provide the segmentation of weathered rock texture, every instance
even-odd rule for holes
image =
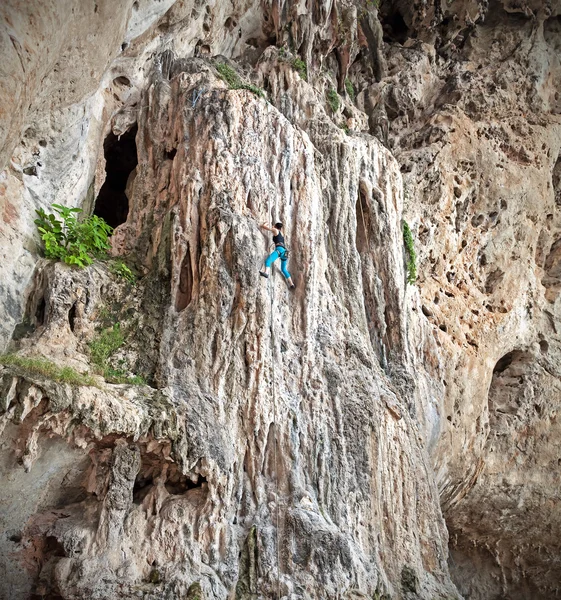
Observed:
[[[2,344],[22,356],[42,356],[80,372],[95,373],[88,344],[99,339],[99,330],[119,324],[126,343],[110,359],[110,367],[143,376],[146,385],[110,384],[97,374],[95,387],[59,383],[27,366],[2,366],[2,563],[1,593],[7,598],[425,598],[552,598],[561,580],[557,410],[560,400],[560,204],[559,3],[479,1],[350,3],[169,2],[3,5],[6,85],[1,89],[2,157]],[[134,286],[122,281],[101,262],[82,272],[40,259],[33,212],[56,201],[99,213],[117,225],[112,249],[142,276]],[[285,222],[296,292],[289,292],[278,270],[268,282],[257,274],[269,242],[258,224],[279,219]],[[417,286],[405,284],[402,218],[412,225],[419,257]],[[225,65],[265,92],[265,99],[247,89],[232,89],[217,74]]]

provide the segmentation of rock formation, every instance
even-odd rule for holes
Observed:
[[[558,96],[561,2],[545,1],[350,2],[145,0],[117,3],[101,1],[3,4],[0,166],[2,347],[0,424],[2,451],[0,596],[12,599],[215,598],[359,599],[552,598],[561,580],[558,427],[555,419],[560,401],[560,105]],[[115,227],[111,259],[82,270],[42,258],[34,212],[55,202],[100,215]],[[258,275],[270,242],[259,225],[283,220],[296,291],[290,292],[277,269],[268,281]],[[410,224],[418,257],[416,284],[407,283],[403,222]],[[123,278],[122,259],[137,277]]]

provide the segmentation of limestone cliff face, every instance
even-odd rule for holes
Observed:
[[[461,598],[551,598],[560,581],[557,410],[560,400],[559,150],[560,4],[553,2],[389,2],[374,3],[146,2],[57,4],[53,7],[3,5],[6,84],[2,89],[2,268],[2,346],[22,357],[40,357],[94,377],[82,385],[67,383],[21,359],[1,368],[2,487],[1,594],[7,598]],[[116,226],[112,249],[140,275],[135,284],[120,279],[106,262],[81,271],[41,259],[33,212],[54,202],[94,211]],[[290,292],[278,271],[267,281],[258,272],[270,242],[258,225],[283,220],[296,291]],[[123,341],[108,366],[142,376],[141,385],[109,383],[96,373],[91,350],[103,329],[116,328]],[[402,220],[411,224],[419,257],[417,285],[406,284]]]

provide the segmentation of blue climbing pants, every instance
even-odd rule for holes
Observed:
[[[286,249],[282,247],[278,247],[265,259],[265,265],[268,269],[279,257],[281,260],[281,270],[283,274],[287,279],[291,276],[287,268],[288,258],[285,259]]]

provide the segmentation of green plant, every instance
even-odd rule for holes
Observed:
[[[95,379],[89,375],[80,373],[71,367],[67,366],[61,367],[50,361],[41,357],[26,357],[13,354],[0,355],[0,364],[7,366],[14,366],[35,375],[41,375],[55,381],[72,385],[97,386]]]
[[[331,88],[327,93],[327,101],[328,105],[333,113],[336,113],[340,106],[340,100],[338,95],[335,89]]]
[[[341,129],[348,135],[350,135],[350,130],[347,124],[345,123],[343,123],[339,125],[340,129]]]
[[[257,86],[256,85],[244,82],[236,71],[231,67],[225,63],[218,63],[216,68],[220,76],[228,85],[232,90],[241,89],[245,89],[253,93],[260,98],[265,98],[265,94],[262,89]]]
[[[92,361],[99,371],[108,382],[118,384],[127,383],[125,384],[141,385],[145,384],[145,380],[141,376],[137,375],[130,377],[125,369],[125,361],[121,359],[118,363],[118,367],[113,366],[109,360],[123,345],[125,341],[125,337],[119,322],[112,326],[105,329],[95,338],[89,342],[90,356]]]
[[[411,230],[407,222],[403,221],[403,238],[408,257],[407,258],[407,282],[410,284],[414,284],[417,278],[416,251],[415,253],[413,238]]]
[[[345,82],[345,88],[348,95],[352,102],[356,101],[355,100],[356,95],[354,86],[352,82],[348,79],[346,79]]]
[[[101,218],[93,214],[80,222],[76,215],[82,211],[78,208],[70,208],[54,203],[52,207],[56,214],[46,212],[42,209],[36,210],[38,218],[34,221],[40,233],[45,246],[45,257],[61,260],[68,264],[77,266],[82,268],[92,263],[94,258],[105,256],[110,246],[109,237],[114,230]]]
[[[102,331],[96,338],[89,342],[90,354],[93,363],[104,371],[107,367],[107,360],[124,344],[124,336],[121,330],[120,323],[115,323],[113,326]]]
[[[115,260],[110,264],[109,268],[112,273],[117,276],[125,280],[130,283],[136,283],[136,276],[126,264],[121,260]]]
[[[292,66],[295,68],[299,75],[302,80],[307,81],[307,67],[306,63],[302,60],[300,58],[296,57],[297,58],[294,58],[292,62]]]

